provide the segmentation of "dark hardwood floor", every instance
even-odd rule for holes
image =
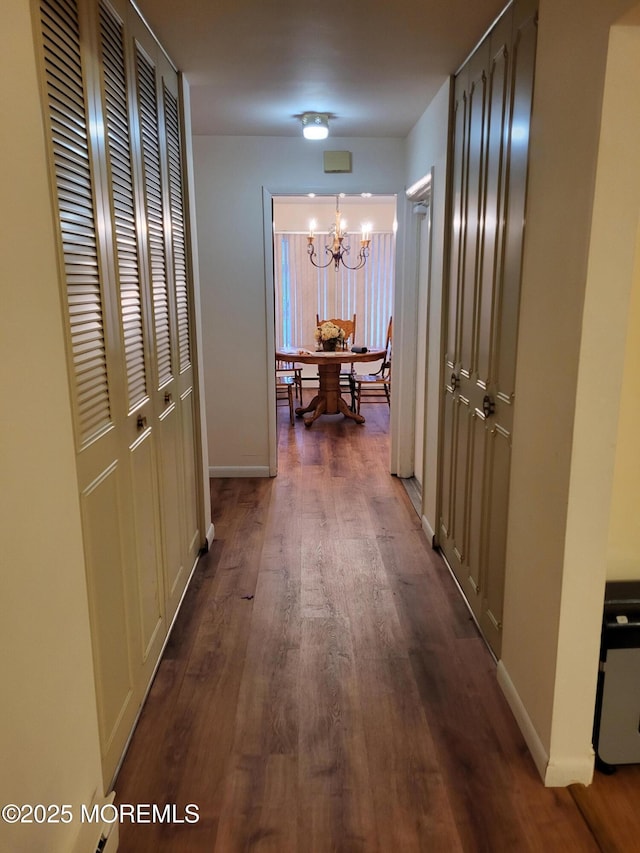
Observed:
[[[217,541],[198,566],[115,786],[119,803],[175,804],[180,818],[187,804],[197,804],[200,818],[195,824],[120,824],[121,853],[231,853],[254,850],[275,853],[392,853],[468,851],[640,851],[639,767],[628,767],[588,788],[545,790],[495,679],[495,665],[439,556],[429,547],[402,483],[388,474],[388,411],[385,405],[367,405],[364,427],[337,416],[321,418],[307,431],[300,421],[290,428],[287,411],[279,409],[279,477],[272,479],[213,480],[210,488]]]

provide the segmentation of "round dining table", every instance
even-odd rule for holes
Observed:
[[[312,416],[304,419],[305,427],[310,427],[317,418],[324,414],[342,414],[360,424],[365,423],[365,417],[352,411],[349,405],[342,397],[340,387],[340,366],[344,364],[378,361],[384,359],[386,351],[382,349],[372,349],[365,352],[354,352],[347,350],[325,351],[302,347],[284,347],[276,349],[275,359],[283,361],[318,365],[319,381],[319,390],[307,407],[298,407],[295,411],[299,418],[312,411]]]

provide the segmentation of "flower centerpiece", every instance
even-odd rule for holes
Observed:
[[[323,350],[330,351],[334,351],[338,343],[343,341],[345,337],[344,330],[330,321],[327,321],[318,326],[314,334],[316,342],[321,345]]]

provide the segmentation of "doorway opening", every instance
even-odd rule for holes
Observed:
[[[273,251],[273,318],[275,347],[314,348],[317,320],[356,318],[355,331],[348,343],[349,348],[384,349],[389,320],[393,313],[395,290],[396,195],[350,194],[272,195]],[[330,244],[329,231],[336,218],[336,202],[347,234],[342,245],[350,249],[337,268],[325,246]],[[303,394],[313,394],[318,381],[317,365],[301,365]],[[356,265],[365,229],[369,231],[369,255],[364,265],[358,270],[349,269]],[[360,365],[355,362],[354,373],[373,373],[379,365],[369,363]],[[311,230],[314,235],[317,267],[310,261],[308,249]],[[277,470],[277,458],[274,450],[274,462]],[[361,413],[366,416],[366,405]]]

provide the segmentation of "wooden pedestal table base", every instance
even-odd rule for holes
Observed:
[[[350,351],[324,352],[315,352],[307,349],[287,348],[276,350],[276,358],[283,361],[295,362],[318,365],[319,379],[319,390],[308,406],[296,408],[296,416],[301,417],[310,412],[311,416],[305,419],[305,426],[310,427],[317,418],[324,414],[342,414],[360,424],[366,423],[362,415],[352,412],[349,406],[342,396],[340,386],[340,373],[341,365],[357,362],[379,361],[385,357],[385,350],[371,350],[366,353],[354,353]]]
[[[335,363],[319,364],[319,392],[311,401],[308,406],[296,408],[296,415],[300,417],[309,412],[313,412],[312,416],[303,420],[308,429],[321,414],[334,414],[341,413],[346,417],[353,419],[359,424],[363,424],[366,420],[362,415],[354,413],[343,398],[340,391],[340,364]]]

